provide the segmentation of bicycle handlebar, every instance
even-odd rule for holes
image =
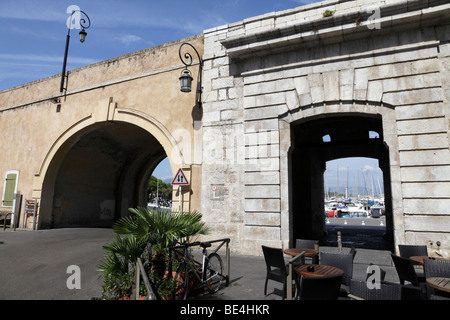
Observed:
[[[195,246],[200,246],[203,248],[211,247],[212,243],[219,242],[230,242],[230,238],[223,238],[225,239],[214,240],[202,242],[198,241],[191,243],[182,243],[176,246],[169,248],[172,249],[185,248]]]

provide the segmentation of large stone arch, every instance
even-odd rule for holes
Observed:
[[[176,140],[163,124],[154,118],[140,111],[127,108],[118,108],[112,98],[107,101],[101,101],[96,112],[77,121],[67,128],[52,145],[46,154],[38,171],[35,175],[33,193],[35,198],[40,202],[38,226],[42,228],[73,226],[108,226],[117,218],[126,214],[129,206],[146,205],[145,183],[158,163],[167,156],[169,160],[172,170],[185,165],[183,154]],[[95,192],[96,196],[91,200],[96,203],[91,206],[100,206],[92,210],[103,211],[100,215],[103,222],[98,219],[88,222],[85,217],[79,217],[80,221],[63,218],[63,211],[77,210],[85,212],[90,211],[79,204],[74,207],[75,197],[67,193],[76,194],[77,187],[73,185],[66,189],[65,185],[82,181],[83,165],[77,161],[86,161],[86,170],[91,172],[86,179],[94,179],[86,183],[94,184],[96,179],[103,180]],[[106,166],[119,167],[116,176],[108,174]],[[89,195],[84,194],[80,199],[89,206]],[[110,156],[103,159],[99,150],[103,148]],[[115,179],[114,187],[108,184],[107,178]],[[132,160],[129,155],[121,154],[123,148],[123,153],[130,153]],[[104,201],[99,200],[103,192]],[[75,150],[81,153],[77,157]],[[69,166],[76,169],[68,170]],[[137,145],[131,146],[135,141]]]
[[[384,176],[384,188],[387,194],[386,210],[387,214],[386,235],[389,245],[393,245],[394,229],[394,211],[399,209],[394,207],[391,194],[397,186],[392,178],[399,174],[398,164],[395,160],[396,154],[391,152],[395,149],[396,140],[391,138],[395,136],[396,126],[388,121],[393,118],[395,110],[393,106],[371,101],[355,101],[323,101],[293,109],[280,116],[279,122],[280,132],[280,141],[286,141],[280,147],[281,160],[281,200],[286,211],[282,213],[286,218],[281,220],[281,233],[284,241],[292,244],[295,238],[320,238],[325,230],[323,211],[324,192],[323,175],[326,161],[342,157],[361,156],[378,159]],[[379,133],[379,139],[369,139],[369,131],[375,131]],[[322,142],[322,137],[328,133],[331,137],[331,143]],[[393,156],[395,161],[390,161]]]

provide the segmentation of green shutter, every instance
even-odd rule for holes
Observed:
[[[14,196],[16,183],[16,179],[17,175],[15,174],[7,174],[5,187],[3,201],[3,206],[12,207],[13,205]]]

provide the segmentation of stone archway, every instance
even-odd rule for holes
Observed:
[[[146,183],[153,170],[163,158],[168,157],[172,168],[176,168],[183,159],[175,140],[160,123],[130,109],[116,109],[115,121],[94,121],[89,117],[78,122],[65,132],[48,152],[35,179],[35,194],[39,193],[40,203],[38,228],[93,226],[98,227],[109,227],[117,218],[128,214],[128,208],[147,204]]]
[[[302,119],[291,123],[291,147],[289,156],[290,170],[292,239],[303,238],[317,239],[324,236],[325,227],[324,204],[324,187],[323,174],[326,168],[326,162],[337,158],[356,157],[368,157],[378,159],[383,173],[383,178],[386,197],[386,236],[392,243],[393,235],[393,220],[389,149],[384,139],[382,118],[381,114],[347,113],[337,113]],[[370,131],[379,133],[379,138],[375,139],[369,137]],[[331,141],[324,141],[323,136],[328,136]]]

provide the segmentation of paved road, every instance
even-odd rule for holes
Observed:
[[[114,232],[110,229],[79,229],[61,229],[30,231],[23,230],[11,231],[0,231],[0,300],[20,300],[25,299],[38,300],[89,300],[94,297],[101,297],[102,280],[97,270],[97,266],[103,259],[105,252],[102,246],[110,241]],[[215,295],[201,297],[202,299],[225,300],[281,300],[280,291],[281,285],[269,280],[268,295],[264,296],[263,291],[266,269],[263,256],[248,256],[231,253],[231,282],[229,286]],[[398,280],[395,270],[391,264],[390,252],[377,250],[359,249],[355,258],[354,277],[360,279],[365,279],[365,271],[369,263],[377,264],[387,271],[386,280],[394,282]],[[67,268],[72,265],[80,266],[81,276],[81,289],[68,289],[66,283],[71,274],[67,273]],[[336,247],[320,247],[320,251],[337,251]]]
[[[62,229],[31,231],[23,230],[11,231],[7,229],[7,231],[0,231],[0,300],[28,299],[51,300],[55,299],[70,300],[89,299],[93,297],[100,297],[102,281],[97,270],[98,265],[104,257],[105,252],[102,246],[110,240],[113,234],[112,229]],[[72,272],[67,274],[67,268],[72,265],[80,266],[81,280],[81,289],[68,289],[66,283]]]

